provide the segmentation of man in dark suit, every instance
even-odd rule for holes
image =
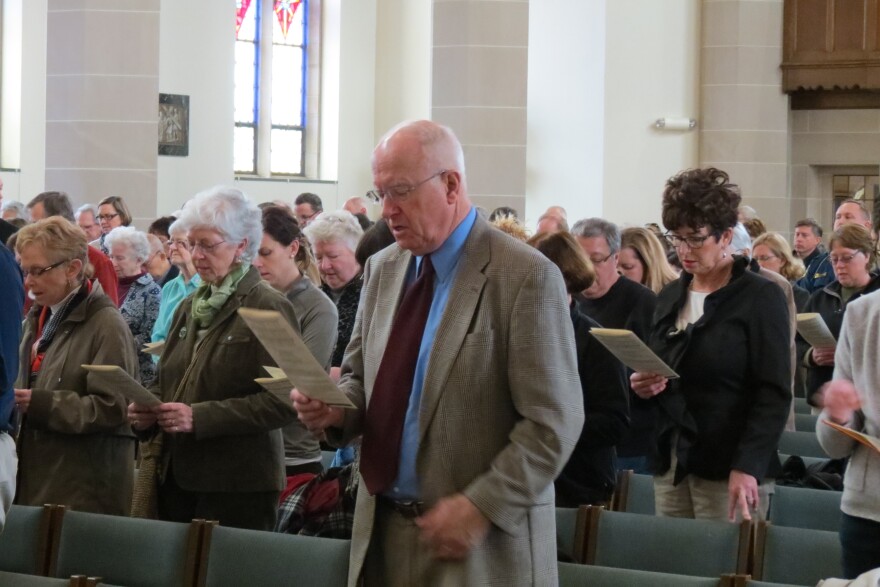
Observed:
[[[569,457],[583,425],[583,408],[565,286],[557,268],[535,250],[501,233],[479,218],[468,197],[462,148],[450,129],[425,120],[395,127],[379,144],[373,154],[374,193],[396,242],[368,260],[358,319],[343,363],[340,387],[358,408],[354,410],[333,409],[294,390],[291,396],[302,420],[313,430],[327,430],[329,438],[343,442],[363,432],[359,487],[352,542],[349,584],[386,585],[457,584],[556,585],[555,515],[552,483]],[[412,353],[409,375],[401,395],[390,402],[386,373],[401,366],[400,354]],[[410,311],[426,292],[425,316],[417,326]],[[412,344],[402,345],[398,335],[408,336],[413,328],[424,328]],[[376,428],[397,410],[401,420]],[[392,439],[391,449],[375,449]]]

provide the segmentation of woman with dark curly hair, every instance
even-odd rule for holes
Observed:
[[[788,418],[791,394],[790,326],[786,300],[780,287],[749,270],[748,259],[728,254],[741,195],[724,171],[712,168],[685,171],[667,181],[663,196],[662,219],[684,269],[679,279],[669,284],[660,292],[648,345],[681,376],[672,380],[652,373],[636,372],[630,377],[634,393],[659,405],[657,430],[658,454],[654,477],[656,509],[660,515],[735,520],[738,510],[746,520],[757,510],[764,517],[773,485],[769,480],[778,472],[777,443]]]

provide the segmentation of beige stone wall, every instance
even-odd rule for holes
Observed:
[[[791,111],[791,205],[793,221],[805,217],[813,217],[830,232],[832,222],[832,199],[831,176],[837,174],[877,174],[880,161],[880,110],[843,110]]]
[[[454,129],[462,143],[466,158],[469,192],[474,203],[490,211],[499,206],[512,206],[523,216],[525,209],[526,150],[526,105],[528,74],[528,0],[473,0],[457,1],[435,0],[433,16],[432,93],[432,118]]]
[[[110,194],[124,197],[138,225],[142,227],[156,217],[158,124],[159,0],[50,0],[48,4],[46,95],[46,120],[45,189],[67,191],[75,203],[95,202]]]
[[[792,222],[788,192],[788,99],[781,89],[782,28],[783,2],[779,0],[703,0],[703,30],[701,90],[700,165],[717,167],[726,170],[734,183],[740,184],[744,203],[754,207],[771,230],[786,231]]]

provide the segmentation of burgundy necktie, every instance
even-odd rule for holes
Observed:
[[[397,476],[403,427],[420,347],[433,296],[434,271],[429,255],[422,258],[420,275],[407,289],[397,312],[376,378],[366,414],[361,451],[360,472],[370,493],[375,495],[384,491]]]

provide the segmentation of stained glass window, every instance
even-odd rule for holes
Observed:
[[[236,0],[236,29],[234,109],[235,124],[234,141],[234,169],[236,173],[264,176],[277,175],[303,175],[306,105],[308,0]]]

